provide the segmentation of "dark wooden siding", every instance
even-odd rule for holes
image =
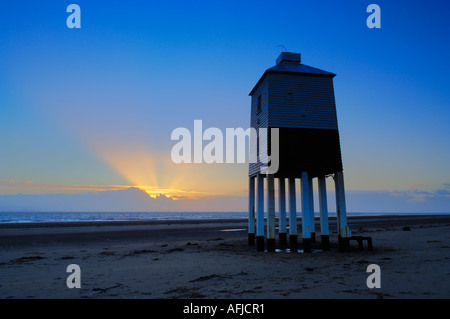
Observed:
[[[268,128],[269,110],[269,85],[267,77],[258,87],[253,93],[251,97],[251,121],[250,126],[258,131],[259,128]],[[249,176],[253,176],[260,173],[260,163],[249,163]],[[256,154],[257,150],[257,146],[256,143],[251,143],[249,150],[250,154]],[[261,96],[261,111],[257,114],[258,97]],[[267,144],[265,143],[261,145],[261,148],[266,148]]]
[[[311,177],[324,176],[342,170],[342,162],[338,130],[326,129],[292,128],[280,128],[280,137],[279,154],[280,156],[279,169],[274,177],[296,177],[301,178],[301,171],[308,171]]]
[[[266,78],[266,83],[268,79],[269,105],[269,127],[313,128],[320,129],[338,129],[332,78],[310,75],[291,74],[281,73],[270,73]]]

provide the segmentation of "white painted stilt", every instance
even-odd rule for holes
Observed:
[[[320,218],[320,222],[321,234],[324,235],[329,235],[328,211],[327,202],[326,185],[326,181],[324,176],[320,176],[318,179],[319,200]]]
[[[311,241],[314,242],[315,242],[315,225],[314,208],[313,189],[313,178],[310,176],[308,176],[309,199],[310,215],[310,227]]]
[[[286,204],[285,187],[286,183],[285,182],[285,178],[278,178],[279,186],[278,191],[279,189],[279,240],[281,249],[285,249],[285,248],[287,244],[287,238],[286,211]]]
[[[298,248],[297,241],[297,223],[296,202],[295,179],[296,178],[288,178],[289,190],[289,243],[290,249],[292,252],[296,252]]]
[[[320,216],[320,223],[321,237],[322,249],[329,249],[329,234],[328,211],[327,202],[326,185],[326,181],[325,176],[319,176],[318,179],[319,204]]]
[[[346,208],[345,197],[344,183],[343,176],[343,171],[338,171],[340,172],[336,172],[335,176],[336,192],[338,200],[337,205],[337,210],[339,225],[339,235],[346,238],[351,236],[351,234],[347,224]]]
[[[266,178],[267,180],[267,210],[268,214],[267,219],[267,239],[268,251],[275,251],[275,203],[274,174],[267,174]]]
[[[309,187],[308,172],[303,171],[301,177],[301,193],[302,215],[302,226],[303,244],[303,248],[304,252],[311,252],[311,244],[310,213],[310,206],[309,191]]]
[[[257,176],[257,210],[256,229],[257,251],[264,251],[264,179],[263,175],[259,174]]]
[[[333,176],[333,177],[335,184],[335,191],[336,203],[336,207],[337,221],[336,219],[337,225],[337,230],[338,234],[340,234],[339,229],[340,231],[340,226],[339,211],[340,207],[339,202],[339,195],[337,186],[336,175]]]
[[[338,231],[340,243],[340,250],[347,250],[349,245],[349,237],[351,237],[351,233],[348,227],[347,222],[346,210],[345,195],[344,182],[343,177],[343,173],[344,172],[340,171],[335,173],[334,179],[335,181],[336,201],[337,215],[338,227]]]
[[[249,207],[248,228],[248,244],[250,245],[254,245],[255,235],[255,182],[255,177],[249,177]]]

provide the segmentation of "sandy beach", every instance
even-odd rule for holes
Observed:
[[[450,215],[441,216],[349,217],[349,225],[353,235],[372,236],[374,251],[359,251],[354,241],[350,252],[338,252],[336,231],[330,234],[330,251],[321,251],[319,242],[315,244],[316,252],[309,254],[284,252],[258,252],[247,244],[247,220],[200,220],[182,221],[58,223],[42,224],[4,224],[0,226],[0,298],[37,299],[58,298],[183,299],[297,299],[313,298],[376,299],[402,299],[406,298],[437,299],[450,298]],[[65,283],[69,274],[65,271],[69,264],[78,264],[81,270],[81,288],[69,289]],[[378,264],[381,270],[381,288],[367,288],[366,281],[369,275],[366,271],[368,264]],[[331,220],[330,229],[335,231],[335,221]],[[320,232],[315,235],[320,240]]]

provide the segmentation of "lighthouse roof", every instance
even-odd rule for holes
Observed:
[[[334,77],[336,74],[330,72],[306,65],[301,63],[301,58],[300,53],[282,52],[276,61],[277,63],[276,65],[266,70],[260,79],[252,90],[249,95],[252,95],[255,90],[268,74],[273,73],[298,74],[299,75],[312,75],[326,77]]]

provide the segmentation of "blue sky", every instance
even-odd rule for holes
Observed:
[[[266,69],[274,65],[283,45],[288,51],[301,52],[303,63],[338,74],[334,81],[346,186],[349,191],[404,194],[426,202],[422,192],[441,195],[440,209],[450,211],[450,198],[441,191],[449,190],[450,176],[450,141],[449,44],[449,1],[247,1],[181,1],[165,2],[143,1],[20,1],[3,1],[0,5],[0,194],[39,194],[110,190],[131,186],[147,186],[155,190],[177,190],[186,196],[246,196],[247,166],[242,164],[177,166],[170,162],[171,132],[178,127],[192,128],[194,119],[202,119],[205,127],[249,127],[250,101],[248,93]],[[371,2],[381,6],[381,29],[368,29],[366,8]],[[81,7],[81,29],[68,29],[66,8],[72,2]],[[389,209],[390,201],[378,202],[374,209]]]

